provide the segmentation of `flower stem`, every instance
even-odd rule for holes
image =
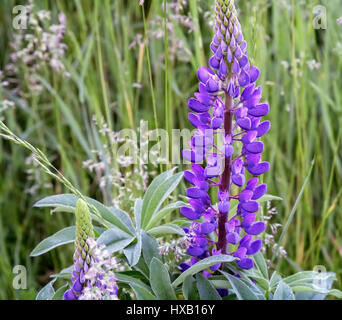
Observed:
[[[233,121],[233,99],[227,92],[225,95],[225,105],[224,120],[224,124],[225,136],[232,135]],[[221,214],[219,218],[219,224],[218,226],[219,230],[217,246],[217,250],[221,250],[222,255],[227,253],[227,247],[226,230],[225,225],[228,219],[228,214]],[[230,195],[231,177],[232,157],[228,157],[230,158],[225,158],[224,170],[221,178],[219,188],[220,192],[224,192]]]

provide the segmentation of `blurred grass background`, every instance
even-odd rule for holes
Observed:
[[[17,96],[4,87],[0,87],[0,99],[15,101],[15,106],[3,111],[0,115],[14,132],[43,150],[53,162],[83,193],[108,203],[116,194],[117,190],[99,190],[96,176],[82,167],[83,160],[94,159],[94,151],[107,143],[94,124],[93,117],[99,122],[105,121],[111,129],[138,128],[140,119],[148,120],[151,130],[157,125],[168,130],[188,127],[186,102],[197,88],[196,69],[207,61],[212,33],[211,26],[214,1],[191,0],[185,1],[167,0],[166,17],[162,8],[163,0],[144,0],[145,28],[142,8],[137,0],[128,1],[122,0],[34,0],[36,10],[50,10],[54,22],[62,11],[67,16],[67,27],[64,41],[68,47],[63,62],[71,77],[62,76],[46,66],[39,74],[43,90],[38,96],[32,96],[27,88],[22,89],[26,94],[24,98]],[[272,163],[272,170],[264,177],[269,186],[269,193],[282,197],[285,201],[275,204],[279,213],[276,219],[278,223],[285,224],[314,158],[315,164],[311,178],[283,244],[288,253],[288,258],[280,260],[277,266],[284,274],[321,265],[338,274],[338,288],[342,290],[342,211],[341,207],[342,183],[341,143],[342,125],[342,26],[336,22],[342,14],[341,0],[300,1],[288,0],[236,1],[252,62],[260,68],[264,99],[271,104],[272,131],[265,137],[266,153],[264,157]],[[35,202],[45,196],[66,191],[32,165],[27,151],[0,139],[0,299],[33,299],[35,290],[47,282],[49,274],[71,264],[72,246],[59,248],[40,258],[30,259],[29,253],[43,238],[72,223],[72,217],[67,214],[50,214],[32,207]],[[12,8],[27,1],[4,0],[0,2],[0,70],[4,69],[10,58],[14,30],[12,26]],[[12,286],[12,267],[18,264],[26,265],[28,272],[28,290],[14,290]],[[327,30],[313,29],[314,9],[316,5],[325,5],[327,17]],[[22,66],[21,79],[29,70]],[[186,4],[178,11],[176,4]]]

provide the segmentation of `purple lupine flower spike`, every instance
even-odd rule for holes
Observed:
[[[265,146],[260,140],[270,129],[270,121],[260,121],[269,111],[269,105],[261,102],[261,88],[255,84],[260,74],[259,69],[250,64],[247,54],[247,44],[244,39],[233,0],[216,0],[216,15],[215,34],[210,47],[213,54],[209,61],[210,68],[200,67],[197,73],[199,81],[199,91],[189,101],[189,121],[197,129],[189,144],[191,149],[183,151],[183,159],[192,162],[191,170],[185,172],[185,179],[192,185],[187,191],[190,206],[181,208],[181,214],[193,222],[190,228],[185,230],[188,241],[187,253],[192,256],[191,265],[211,255],[228,254],[237,258],[237,264],[244,269],[251,269],[255,265],[250,257],[261,249],[262,241],[256,237],[266,229],[265,222],[257,221],[258,201],[267,191],[267,186],[259,183],[258,177],[268,171],[270,167],[269,163],[261,161]],[[231,199],[239,200],[236,212],[231,212]],[[211,193],[213,187],[217,192],[217,204],[212,203]],[[221,265],[211,267],[211,272],[215,272]],[[181,267],[184,271],[189,266],[183,263]],[[219,146],[220,135],[223,142]],[[215,231],[218,237],[212,237]]]
[[[94,237],[93,227],[89,210],[87,205],[81,198],[76,205],[76,236],[74,258],[74,269],[72,275],[72,282],[73,284],[71,288],[65,292],[64,297],[65,300],[78,300],[87,284],[85,275],[93,264],[92,247],[89,241],[91,241]]]

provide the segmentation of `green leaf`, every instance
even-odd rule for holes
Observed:
[[[77,227],[73,226],[72,227],[68,227],[63,229],[59,231],[53,235],[45,239],[36,246],[33,250],[30,255],[32,257],[36,257],[45,253],[59,246],[66,244],[71,243],[75,241],[75,232],[76,228]]]
[[[266,262],[262,253],[259,251],[258,253],[253,256],[255,263],[256,266],[264,278],[268,280],[269,278],[268,274],[268,270]]]
[[[124,211],[118,208],[112,207],[103,207],[107,209],[108,209],[111,214],[116,217],[117,220],[115,221],[120,221],[121,228],[118,224],[116,224],[112,223],[115,225],[124,231],[125,231],[132,235],[135,235],[136,231],[133,224],[131,219],[128,214]],[[123,225],[125,229],[122,228],[122,224]]]
[[[102,233],[98,239],[97,238],[97,243],[100,245],[106,245],[106,251],[107,249],[110,253],[114,253],[119,251],[125,248],[132,243],[135,238],[135,237],[128,234],[124,232],[117,228],[111,228]]]
[[[183,295],[186,300],[199,300],[199,294],[197,288],[195,278],[194,280],[193,276],[189,276],[184,280],[182,288]]]
[[[76,202],[77,202],[77,198],[75,195],[71,194],[59,194],[61,195],[56,195],[47,197],[35,203],[34,207],[44,208],[42,207],[52,207],[58,209],[58,211],[71,212],[71,213],[75,212]]]
[[[126,283],[132,288],[136,295],[138,300],[156,300],[156,298],[151,291],[151,288],[140,280],[131,276],[126,275],[122,273],[116,273],[115,276],[118,282]]]
[[[123,211],[119,209],[115,208],[109,208],[105,206],[99,202],[91,198],[85,197],[86,201],[97,209],[104,220],[124,231],[132,235],[136,233],[132,222],[128,215]],[[79,198],[72,194],[59,194],[61,195],[56,195],[45,198],[37,202],[34,206],[42,208],[45,207],[49,207],[58,208],[59,210],[63,210],[67,212],[75,212],[76,203]]]
[[[142,212],[142,228],[145,228],[149,223],[154,214],[157,212],[162,204],[169,196],[175,189],[183,178],[183,171],[160,181],[158,179],[160,176],[156,178],[160,182],[156,183],[152,183],[148,191],[150,191],[147,198],[147,191],[143,201]]]
[[[52,300],[53,296],[55,295],[55,291],[53,287],[53,285],[56,280],[57,279],[54,279],[51,281],[39,291],[36,297],[36,300]]]
[[[124,253],[127,259],[130,266],[132,267],[136,265],[138,263],[141,256],[142,245],[141,234],[137,234],[137,242],[134,244],[124,249]]]
[[[68,284],[66,284],[64,285],[58,289],[52,299],[53,300],[63,300],[64,298],[64,294],[66,291],[68,287]]]
[[[157,300],[157,298],[148,290],[143,287],[142,287],[135,283],[130,283],[130,285],[136,295],[138,301],[139,300]]]
[[[274,271],[271,277],[269,285],[272,290],[275,289],[279,282],[282,281],[282,277],[279,275],[277,271]]]
[[[260,203],[271,201],[283,201],[283,198],[277,196],[269,195],[271,194],[266,194],[257,201]]]
[[[173,234],[179,235],[181,236],[185,236],[185,234],[182,228],[177,225],[173,224],[169,223],[171,224],[166,224],[153,228],[146,232],[150,235],[156,238],[162,237],[166,235]]]
[[[160,260],[156,258],[153,258],[150,265],[150,281],[152,289],[155,294],[159,300],[176,300],[176,296],[171,284],[170,278],[168,272],[166,268]]]
[[[274,294],[273,299],[274,300],[295,300],[295,298],[294,294],[291,289],[285,282],[281,281],[280,281]]]
[[[260,300],[258,297],[252,290],[249,286],[239,279],[225,272],[221,271],[222,274],[227,278],[239,300]]]
[[[197,286],[201,301],[202,300],[222,300],[222,299],[215,288],[213,286],[209,281],[209,280],[204,277],[201,273],[198,273],[196,276]]]
[[[237,259],[233,257],[228,255],[215,255],[217,256],[212,256],[202,260],[197,263],[190,268],[185,271],[173,282],[172,286],[175,288],[184,282],[184,281],[188,276],[192,276],[214,265],[221,263],[229,263]]]
[[[146,279],[149,279],[149,267],[146,263],[143,257],[144,256],[140,256],[140,258],[137,264],[135,266],[134,264],[134,269],[138,271],[145,276]]]
[[[143,200],[142,213],[145,213],[146,211],[147,206],[153,196],[154,192],[158,189],[161,184],[170,177],[172,177],[173,174],[176,169],[176,168],[171,169],[171,170],[164,172],[155,178],[153,180],[146,191]]]
[[[302,271],[304,272],[299,272],[295,274],[288,277],[284,278],[284,282],[290,286],[291,287],[303,284],[311,284],[315,281],[319,283],[331,281],[335,281],[337,276],[333,273],[324,273],[312,271]]]
[[[160,259],[159,251],[159,247],[157,242],[156,239],[150,236],[143,231],[142,232],[142,244],[143,256],[146,263],[149,266],[151,262],[154,257],[158,259]]]
[[[188,206],[187,205],[185,202],[179,201],[180,202],[172,203],[162,209],[154,215],[146,227],[145,230],[148,230],[156,226],[157,224],[158,223],[170,213],[184,206]]]
[[[120,272],[116,273],[115,272],[115,276],[118,282],[126,283],[130,285],[133,283],[134,283],[142,287],[148,291],[152,289],[151,288],[139,279],[135,278],[137,277],[130,276]]]
[[[139,230],[141,227],[141,220],[142,204],[142,200],[143,199],[139,198],[135,201],[134,210],[134,214],[136,225],[137,230]]]
[[[72,274],[74,267],[74,265],[72,265],[60,271],[60,273],[51,275],[50,278],[55,278],[69,280],[71,279]]]

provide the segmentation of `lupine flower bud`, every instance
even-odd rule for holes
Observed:
[[[187,235],[188,247],[187,253],[192,256],[190,264],[195,264],[200,260],[215,254],[228,254],[237,258],[237,264],[244,269],[251,269],[254,264],[250,256],[258,252],[262,245],[262,240],[253,238],[265,230],[267,224],[256,220],[260,205],[257,201],[267,192],[267,186],[259,183],[258,176],[268,171],[270,167],[268,162],[263,162],[264,143],[259,140],[270,130],[270,121],[261,122],[261,118],[269,113],[269,105],[261,102],[261,87],[256,87],[255,83],[259,77],[260,71],[250,63],[247,54],[247,44],[244,39],[233,0],[216,0],[216,15],[215,34],[210,47],[213,54],[209,61],[210,68],[202,67],[198,69],[199,91],[188,102],[188,107],[193,113],[189,113],[189,121],[197,129],[189,144],[191,149],[183,151],[183,159],[192,162],[191,170],[185,172],[185,179],[192,185],[185,194],[189,197],[189,207],[183,207],[180,211],[182,215],[193,221],[191,227],[185,230]],[[212,188],[218,189],[216,206],[210,195]],[[235,212],[231,212],[231,199],[237,199],[239,203]],[[223,147],[214,142],[223,134]],[[184,271],[190,266],[183,263],[181,267]],[[205,276],[210,276],[210,272],[205,271]],[[212,235],[216,230],[217,238]],[[217,271],[214,266],[211,272]]]
[[[76,206],[76,236],[74,258],[74,269],[72,275],[72,288],[66,291],[64,295],[64,300],[77,300],[81,295],[86,284],[86,279],[85,275],[93,264],[93,260],[92,249],[90,245],[89,241],[94,238],[93,225],[92,225],[90,213],[87,205],[82,199],[78,199]]]

